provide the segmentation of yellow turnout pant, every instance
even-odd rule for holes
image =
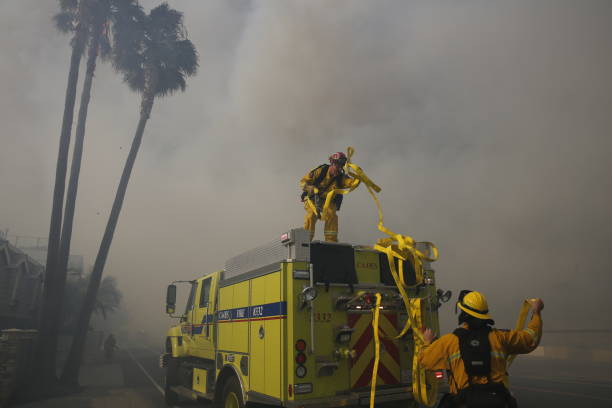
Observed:
[[[324,220],[324,233],[325,241],[330,242],[338,242],[338,217],[336,211],[335,205],[332,203],[322,217]],[[306,202],[304,206],[306,212],[304,220],[304,228],[310,232],[310,240],[312,240],[314,236],[317,219],[316,215]]]

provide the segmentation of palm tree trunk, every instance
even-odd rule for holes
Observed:
[[[49,312],[50,317],[55,330],[46,337],[45,341],[49,343],[49,349],[53,349],[53,358],[57,347],[57,340],[60,326],[66,281],[72,231],[78,185],[85,133],[85,127],[90,99],[93,80],[99,49],[99,44],[102,26],[93,28],[93,35],[90,40],[86,73],[81,96],[71,168],[62,226],[58,265],[56,273],[57,282],[56,291],[56,296]]]
[[[86,37],[84,28],[82,24],[77,30],[73,44],[65,100],[65,104],[58,153],[52,209],[48,242],[45,278],[45,284],[43,294],[41,319],[39,327],[39,338],[46,339],[57,331],[56,321],[52,307],[59,295],[60,297],[57,274],[58,252],[60,244],[63,200],[64,196],[68,154],[74,110],[80,63],[85,45]],[[37,372],[38,379],[36,389],[50,388],[56,380],[56,344],[45,341],[39,341],[37,348],[37,360],[39,364]]]
[[[64,383],[72,385],[78,384],[78,379],[82,356],[88,331],[90,318],[94,308],[105,264],[123,203],[131,173],[140,147],[146,124],[150,116],[154,100],[153,92],[145,92],[141,105],[141,111],[138,126],[123,171],[112,208],[89,281],[84,303],[79,314],[75,334],[61,379]]]

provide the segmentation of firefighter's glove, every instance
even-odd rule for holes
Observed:
[[[544,304],[542,300],[538,298],[534,299],[529,299],[528,302],[531,306],[531,310],[536,314],[540,313],[543,308],[544,308]]]

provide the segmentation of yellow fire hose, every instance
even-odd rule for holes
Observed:
[[[373,335],[375,343],[375,359],[373,367],[371,383],[370,400],[370,408],[374,408],[375,397],[376,391],[376,382],[378,373],[378,369],[380,357],[380,342],[378,326],[379,326],[380,305],[381,301],[381,293],[375,293],[376,299],[375,306],[373,310],[373,318],[372,322],[373,330]]]
[[[530,309],[529,301],[525,300],[522,304],[520,309],[518,318],[515,326],[515,330],[522,330],[525,326],[527,316]],[[512,363],[516,357],[516,353],[512,355],[508,355],[506,359],[506,366],[509,367]]]
[[[423,261],[433,262],[438,259],[438,250],[432,242],[423,242],[429,250],[427,255],[417,249],[415,240],[408,236],[395,233],[384,226],[382,207],[376,194],[382,189],[372,181],[360,167],[350,162],[354,152],[354,148],[350,147],[346,150],[348,159],[345,166],[348,175],[356,179],[349,189],[334,189],[327,193],[322,211],[319,215],[314,204],[307,198],[307,205],[324,220],[329,207],[336,194],[347,194],[355,190],[360,183],[364,184],[376,204],[378,211],[378,229],[389,237],[379,239],[373,248],[386,254],[391,274],[399,291],[408,315],[405,325],[398,335],[392,339],[398,339],[405,335],[408,330],[412,329],[414,348],[412,368],[412,384],[413,396],[418,403],[431,406],[436,402],[437,384],[432,375],[418,366],[418,354],[424,342],[420,328],[423,327],[421,299],[409,299],[405,288],[412,287],[404,281],[403,260],[414,264],[416,275],[416,282],[413,286],[421,284],[423,280]],[[376,304],[373,310],[373,326],[375,346],[375,359],[372,374],[370,400],[370,408],[374,407],[378,369],[380,357],[380,342],[379,321],[381,294],[376,292]],[[397,258],[399,267],[395,265]]]
[[[310,196],[306,196],[304,200],[306,203],[316,216],[320,218],[321,216],[318,212],[318,211],[315,205],[309,197]],[[315,194],[319,192],[318,191],[315,187]]]
[[[531,308],[530,301],[536,299],[528,299],[524,300],[521,306],[515,327],[515,330],[519,331],[520,330],[524,330],[528,314]],[[506,360],[506,365],[508,369],[512,363],[517,355],[515,354],[510,354]],[[541,332],[540,335],[536,340],[537,345],[539,345],[541,338]]]

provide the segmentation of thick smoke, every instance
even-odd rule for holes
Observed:
[[[159,100],[150,119],[106,270],[119,278],[131,316],[145,329],[159,331],[168,323],[163,316],[163,289],[170,280],[194,277],[222,267],[225,258],[265,241],[302,222],[303,211],[297,200],[297,181],[309,169],[326,160],[329,153],[355,146],[355,160],[383,189],[381,196],[388,228],[439,245],[442,257],[436,264],[439,286],[457,291],[464,288],[484,290],[500,326],[512,326],[521,299],[541,295],[546,302],[547,328],[598,327],[612,323],[602,312],[610,308],[609,247],[612,238],[610,176],[611,85],[612,7],[608,1],[460,1],[336,1],[333,8],[323,1],[200,2],[183,0],[170,3],[185,12],[189,34],[200,52],[202,68],[185,93]],[[49,19],[57,5],[24,0],[0,4],[2,35],[0,115],[4,128],[0,152],[1,226],[23,234],[46,235],[69,52],[68,39],[55,32]],[[93,262],[138,114],[138,97],[130,93],[107,65],[100,64],[94,85],[75,227],[74,253],[83,253]],[[340,214],[342,240],[369,244],[377,239],[375,206],[364,189],[349,195]],[[450,307],[441,310],[447,328],[453,323]]]

